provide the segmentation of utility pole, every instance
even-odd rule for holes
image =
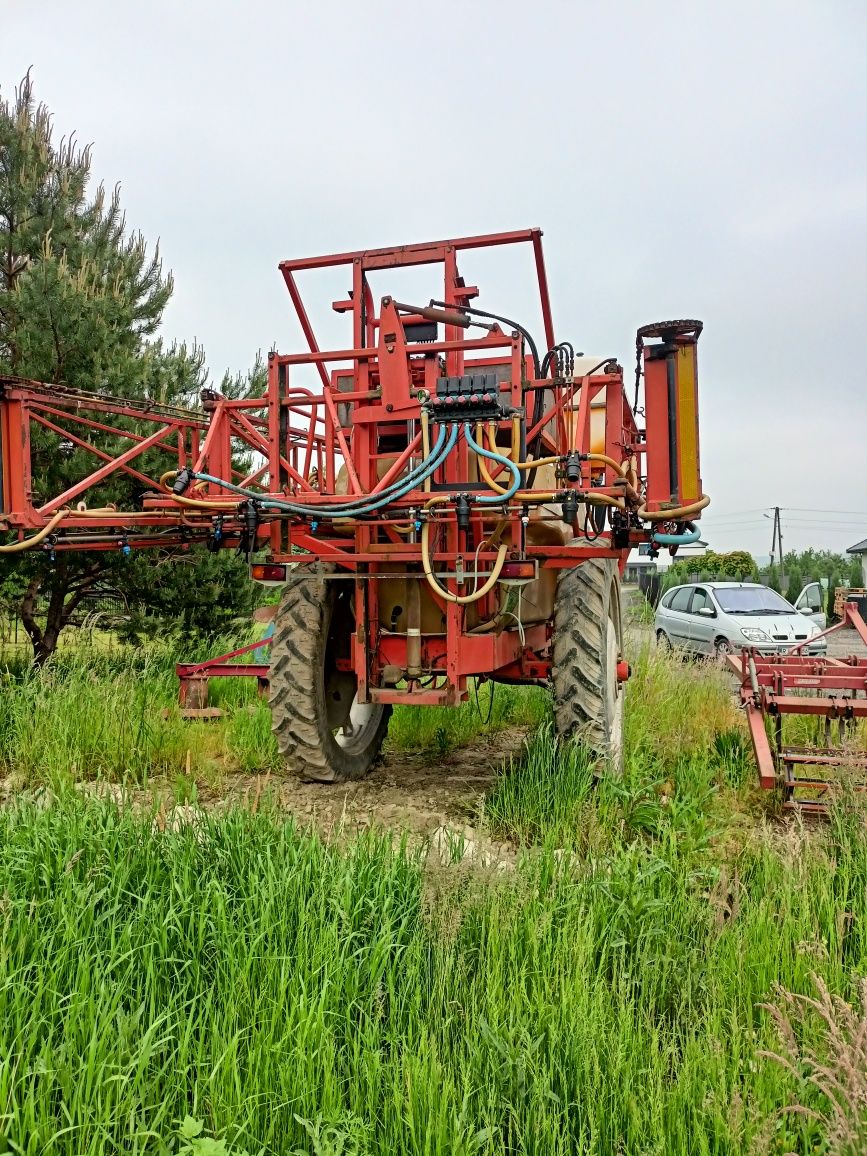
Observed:
[[[771,555],[773,561],[775,548],[778,550],[780,587],[785,590],[785,581],[783,557],[783,549],[780,514],[780,507],[774,507]]]

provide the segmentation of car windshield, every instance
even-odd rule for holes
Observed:
[[[760,587],[734,587],[714,590],[714,594],[723,612],[740,615],[795,614],[795,609],[791,604],[770,588]]]

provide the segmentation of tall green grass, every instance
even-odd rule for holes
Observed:
[[[43,671],[35,671],[23,657],[9,662],[0,673],[0,773],[14,775],[22,782],[45,782],[55,785],[68,780],[107,778],[144,786],[154,777],[190,772],[193,776],[214,775],[225,769],[254,772],[278,769],[280,759],[270,728],[268,705],[257,698],[253,679],[216,679],[210,686],[210,703],[227,712],[219,724],[186,722],[179,716],[175,650],[168,644],[153,644],[140,648],[122,647],[102,652],[82,648],[57,654]],[[185,660],[196,661],[239,646],[234,639],[219,639],[185,654]]]
[[[622,776],[602,775],[579,745],[558,742],[550,721],[538,729],[524,751],[508,760],[486,802],[486,818],[498,834],[524,844],[549,841],[555,846],[585,850],[613,831],[672,831],[696,845],[710,842],[726,809],[739,804],[730,796],[750,784],[753,774],[742,726],[731,698],[730,679],[714,666],[692,666],[645,648],[636,658],[625,692],[625,763]]]
[[[844,996],[867,964],[867,848],[861,827],[838,822],[825,845],[758,838],[723,864],[658,832],[650,839],[636,827],[614,823],[603,851],[569,865],[547,853],[532,855],[516,873],[489,880],[445,873],[427,877],[420,861],[373,833],[338,851],[270,816],[237,811],[171,835],[111,806],[65,797],[47,811],[24,805],[0,812],[0,888],[3,928],[0,968],[0,1130],[10,1151],[29,1153],[167,1153],[180,1121],[191,1115],[232,1151],[393,1153],[674,1154],[821,1151],[821,1123],[779,1111],[794,1100],[819,1109],[819,1092],[758,1053],[776,1043],[768,1016],[757,1006],[778,984],[809,992],[813,971]]]

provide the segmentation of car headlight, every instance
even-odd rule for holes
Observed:
[[[749,640],[755,642],[769,642],[770,638],[766,632],[758,628],[742,628],[741,633]]]

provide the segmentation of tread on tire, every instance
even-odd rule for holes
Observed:
[[[622,652],[622,632],[619,573],[613,558],[592,559],[561,572],[555,601],[552,673],[556,729],[561,737],[579,739],[597,756],[616,770],[623,765],[623,688],[617,679],[616,665]]]
[[[357,684],[353,674],[336,669],[335,658],[348,655],[353,625],[351,586],[327,581],[328,567],[299,565],[290,574],[278,608],[271,647],[270,698],[273,732],[288,769],[305,779],[330,783],[350,781],[365,776],[375,764],[386,736],[391,707],[386,705],[364,705],[353,702]]]

